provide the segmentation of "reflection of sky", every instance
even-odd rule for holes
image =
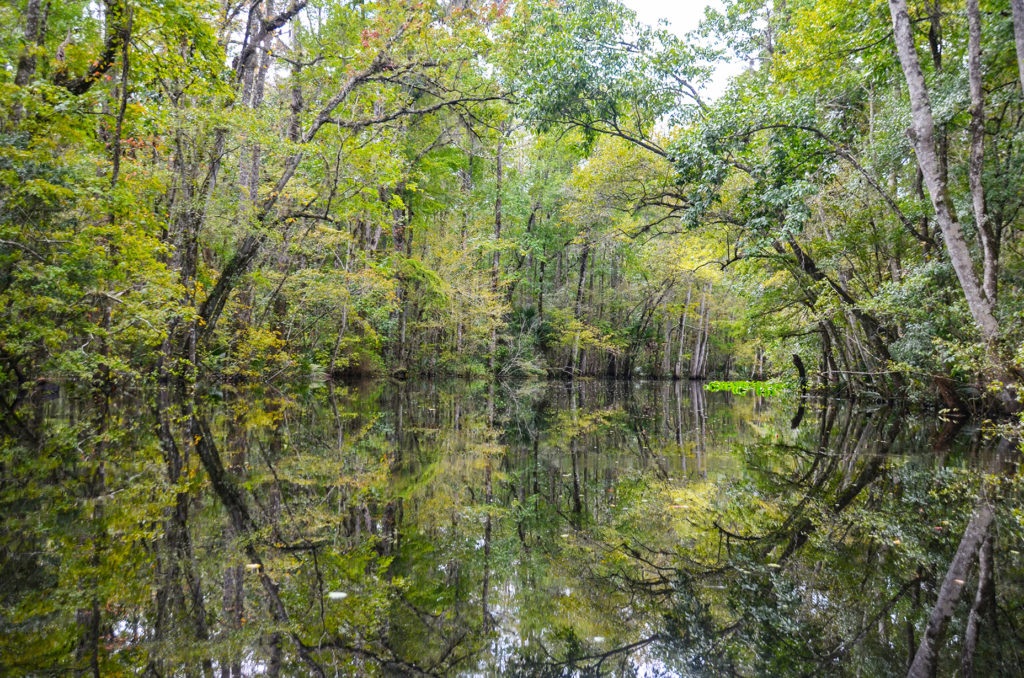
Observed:
[[[639,20],[651,25],[662,19],[667,20],[670,28],[678,35],[682,35],[697,28],[704,15],[705,8],[712,5],[721,10],[721,2],[717,0],[709,2],[702,0],[691,1],[685,0],[621,0],[623,4],[636,12]],[[708,99],[715,99],[725,91],[729,78],[743,71],[744,63],[737,61],[720,64],[703,94]]]
[[[564,649],[562,631],[578,633],[584,654],[593,656],[662,632],[659,612],[632,603],[627,595],[613,587],[602,589],[589,566],[582,566],[577,559],[607,553],[601,530],[616,525],[616,496],[603,494],[643,475],[680,487],[735,478],[743,473],[743,458],[735,445],[754,444],[770,431],[781,430],[785,435],[793,406],[786,398],[763,399],[720,392],[707,393],[698,382],[603,382],[595,380],[576,384],[557,382],[546,384],[543,413],[535,419],[529,401],[507,409],[500,449],[513,466],[496,465],[514,481],[530,484],[532,472],[540,475],[539,497],[546,497],[553,474],[558,493],[552,505],[542,498],[540,512],[552,521],[526,528],[533,551],[512,550],[510,562],[501,558],[502,546],[517,543],[511,513],[498,511],[493,526],[488,611],[496,625],[485,652],[457,675],[478,678],[524,673],[523,659],[560,661]],[[602,665],[602,675],[617,675],[620,661],[630,668],[626,673],[642,678],[670,678],[686,675],[684,649],[658,642],[626,651]],[[423,442],[437,471],[431,484],[450,485],[462,471],[467,450],[476,449],[473,427],[467,426],[470,442],[463,448]],[[575,468],[589,525],[581,531],[571,527],[562,511],[556,519],[550,507],[565,507],[570,500]],[[420,520],[433,525],[437,511],[422,509],[413,493],[405,505],[406,530]],[[465,422],[485,408],[483,401],[466,399]],[[535,425],[536,443],[514,419],[523,415]],[[661,495],[648,497],[623,498],[638,510]],[[482,552],[486,541],[478,535],[466,535],[471,549]],[[437,556],[444,548],[427,556],[447,563],[457,550]],[[672,511],[685,511],[688,507],[674,504]],[[479,473],[483,467],[470,463],[469,468]],[[504,493],[497,491],[496,501],[501,504]],[[539,668],[527,663],[525,671]],[[439,410],[431,408],[427,420]]]
[[[699,520],[692,531],[673,532],[703,511],[717,511],[729,495],[718,495],[731,485],[757,501],[763,491],[768,503],[785,508],[795,479],[816,466],[815,458],[843,457],[829,473],[854,473],[858,461],[876,452],[918,455],[926,467],[938,462],[928,451],[939,425],[933,418],[911,419],[895,428],[889,410],[850,409],[849,402],[832,401],[833,410],[823,411],[821,403],[812,400],[798,429],[789,428],[797,403],[793,394],[764,397],[705,391],[702,384],[686,382],[593,382],[545,384],[544,394],[497,402],[498,443],[490,443],[496,481],[490,561],[475,555],[476,576],[488,568],[488,613],[495,624],[484,651],[457,675],[487,678],[539,670],[539,662],[549,661],[551,670],[565,666],[566,632],[571,631],[594,668],[599,654],[663,632],[663,608],[615,586],[611,569],[601,569],[620,538],[649,542],[654,549],[677,545],[697,558],[712,557],[715,535]],[[406,534],[447,534],[441,525],[468,495],[453,498],[457,506],[440,511],[417,496],[440,487],[480,484],[484,465],[471,457],[493,433],[471,423],[493,406],[477,397],[460,397],[464,428],[454,432],[437,417],[444,407],[416,409],[423,421],[410,416],[405,426],[439,432],[439,438],[419,441],[434,475],[408,492],[404,510]],[[845,580],[804,579],[812,568],[798,559],[790,567],[767,561],[761,575],[792,585],[802,602],[795,623],[814,625],[850,603]],[[618,654],[600,667],[613,676],[623,661],[629,675],[654,678],[694,675],[688,664],[706,651],[699,641],[684,640],[677,643],[657,642]],[[426,569],[448,572],[445,563],[468,559],[463,543],[479,554],[485,548],[478,504],[466,511],[452,542],[437,538],[422,557],[439,561]],[[702,581],[695,593],[712,608],[738,592],[746,572],[738,569],[741,577]],[[572,527],[568,510],[577,481],[586,515],[582,529]],[[517,490],[532,484],[537,507],[518,515]],[[846,551],[831,553],[837,562],[863,557],[858,545],[848,544]],[[425,472],[411,456],[400,472],[414,479]],[[712,613],[716,623],[734,620],[723,607]],[[829,437],[821,439],[821,418],[831,413]],[[515,516],[533,516],[517,538]],[[633,484],[641,475],[654,481],[651,492],[638,491],[645,483]],[[766,486],[734,484],[743,478],[762,479]],[[445,442],[448,434],[464,439],[461,445]],[[455,605],[475,605],[474,593]],[[890,449],[885,436],[900,434]],[[479,578],[464,590],[479,591]],[[771,495],[774,483],[781,483],[778,496]]]

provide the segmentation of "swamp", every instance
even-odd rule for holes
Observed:
[[[982,501],[1020,505],[1022,485],[1013,472],[1018,450],[966,423],[832,399],[813,399],[794,423],[795,399],[712,393],[686,382],[587,381],[508,386],[479,382],[404,384],[377,382],[292,391],[226,389],[183,406],[135,400],[106,403],[118,412],[99,454],[79,456],[98,404],[57,398],[38,404],[51,458],[74,459],[76,483],[57,475],[5,490],[4,507],[21,515],[7,524],[4,599],[11,615],[0,658],[16,674],[67,673],[94,663],[103,674],[464,675],[891,675],[903,672],[914,658],[966,525]],[[986,529],[977,576],[949,623],[955,639],[935,647],[941,667],[972,661],[977,675],[1011,675],[1021,671],[1022,529],[1013,511],[998,511]],[[195,426],[193,439],[177,447],[173,432]],[[984,626],[970,642],[961,629]]]
[[[393,676],[774,676],[1024,676],[1024,160],[1024,0],[3,0],[0,4],[0,675],[174,678]]]

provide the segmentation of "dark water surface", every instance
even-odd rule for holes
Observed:
[[[971,554],[948,620],[935,644],[937,675],[1022,675],[1024,510],[1015,447],[971,424],[961,425],[888,407],[863,408],[837,401],[811,401],[797,423],[795,400],[711,393],[688,383],[380,384],[216,391],[184,404],[166,393],[140,393],[107,402],[93,397],[39,399],[35,421],[16,422],[23,435],[7,437],[2,462],[0,673],[8,675],[288,676],[391,675],[543,676],[906,675],[969,520],[983,504],[995,505],[995,518]]]

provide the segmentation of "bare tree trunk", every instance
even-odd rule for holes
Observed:
[[[574,305],[574,318],[578,323],[582,323],[582,317],[581,308],[584,282],[586,277],[588,260],[590,252],[589,238],[584,244],[581,256],[578,282]],[[577,328],[575,332],[571,358],[570,372],[574,377],[579,375],[579,349],[581,328]]]
[[[129,93],[129,77],[130,71],[129,48],[130,44],[127,40],[122,43],[122,66],[120,80],[113,93],[118,102],[118,111],[116,115],[114,127],[110,144],[111,150],[111,168],[110,187],[116,187],[120,174],[120,169],[122,154],[122,138],[124,122]],[[129,12],[128,24],[129,35],[132,27],[132,18]],[[115,216],[111,212],[110,219],[114,222]]]
[[[984,153],[984,128],[985,124],[981,37],[981,19],[978,0],[967,0],[967,10],[969,29],[968,62],[971,119],[970,126],[970,151],[968,175],[976,225],[983,252],[983,291],[989,303],[994,307],[997,299],[999,246],[987,217],[983,183]]]
[[[670,374],[671,364],[671,358],[672,340],[671,336],[672,328],[671,318],[668,312],[667,304],[664,312],[663,351],[660,373],[663,378]]]
[[[685,343],[685,327],[692,294],[692,284],[688,289],[685,304],[680,317],[679,326],[679,342],[677,355],[673,373],[674,379],[682,379],[682,364],[684,355]]]
[[[691,354],[689,375],[691,379],[696,378],[697,363],[700,347],[704,309],[706,298],[702,296],[697,316],[696,332],[694,338],[694,342],[693,349]]]
[[[927,213],[922,208],[919,219],[921,239],[923,244],[922,248],[925,254],[930,252],[932,248],[929,242],[934,242],[931,235],[931,230]],[[924,194],[923,175],[919,165],[917,166],[913,186],[914,194],[921,203],[923,208],[926,199]]]
[[[538,287],[537,297],[538,317],[539,321],[543,323],[544,313],[544,288],[543,290],[544,283],[545,263],[542,259],[539,264]]]
[[[699,373],[701,379],[707,377],[707,365],[709,353],[710,321],[710,296],[712,288],[712,284],[708,282],[705,294],[708,298],[708,302],[705,308],[704,326],[701,355],[700,354]]]
[[[496,190],[494,206],[494,226],[493,230],[494,244],[494,249],[492,253],[491,274],[491,285],[494,298],[497,299],[500,281],[500,246],[502,227],[502,193],[503,171],[503,155],[504,141],[500,139],[496,151],[496,168],[495,172],[496,184]],[[489,369],[493,371],[496,366],[497,340],[497,326],[495,323],[491,328],[490,347],[488,362]]]
[[[488,598],[490,582],[490,567],[492,532],[492,520],[490,506],[493,501],[492,470],[491,450],[486,450],[485,481],[485,497],[484,556],[481,599],[482,621],[485,630],[490,631],[492,618],[488,605]],[[488,419],[489,431],[494,431],[495,417],[494,388],[493,382],[489,385],[488,396]]]
[[[926,183],[951,262],[961,285],[970,311],[976,323],[986,340],[993,341],[998,337],[1000,330],[991,305],[982,292],[961,227],[954,212],[947,185],[942,176],[940,161],[936,148],[935,125],[925,81],[916,49],[906,0],[888,0],[893,21],[897,52],[909,90],[913,123],[911,137],[919,165]]]
[[[1010,0],[1012,11],[1014,33],[1018,67],[1022,88],[1024,91],[1024,0]]]
[[[822,388],[828,388],[833,382],[835,370],[834,369],[834,360],[830,337],[826,329],[822,323],[819,323],[819,332],[821,336],[822,350],[821,370],[819,377],[819,383]]]
[[[239,159],[239,172],[240,204],[245,215],[250,217],[255,213],[258,196],[260,173],[260,158],[261,152],[259,144],[246,139],[243,144]],[[261,107],[264,93],[266,74],[270,64],[271,35],[268,33],[262,40],[260,59],[250,59],[243,68],[241,100],[243,106],[256,110]],[[263,10],[260,4],[253,4],[249,14],[249,31],[263,21]],[[273,0],[267,0],[265,9],[268,16],[273,16]]]
[[[301,114],[304,108],[304,102],[302,84],[300,77],[302,53],[297,37],[294,48],[295,62],[292,66],[291,81],[292,79],[290,110],[287,135],[289,140],[297,144],[301,138]]]
[[[328,375],[333,375],[335,371],[337,358],[339,354],[340,346],[347,328],[349,308],[348,300],[346,299],[342,312],[342,319],[334,346],[333,346],[328,368]]]
[[[37,60],[35,50],[42,38],[44,17],[41,0],[28,0],[25,13],[24,47],[18,61],[14,82],[17,86],[22,87],[28,84],[35,72]]]
[[[710,283],[706,288],[703,294],[698,318],[697,331],[695,338],[693,354],[691,360],[690,379],[700,379],[704,377],[704,365],[706,358],[706,347],[709,325],[709,299]]]
[[[471,197],[473,189],[473,177],[474,161],[476,157],[475,151],[475,135],[467,123],[465,128],[466,138],[466,145],[469,154],[468,165],[465,170],[460,170],[462,177],[462,191],[466,202],[463,211],[460,238],[461,251],[466,251],[468,225],[469,225],[471,209]],[[463,349],[463,340],[465,332],[465,326],[462,317],[462,308],[457,306],[458,321],[456,325],[456,352],[461,353]],[[543,263],[541,273],[543,277]]]

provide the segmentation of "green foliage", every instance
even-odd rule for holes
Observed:
[[[1024,357],[1021,100],[1010,13],[983,2],[983,128],[971,128],[964,3],[912,6],[950,197],[972,256],[980,263],[983,243],[973,217],[972,139],[983,139],[983,201],[998,253],[997,341],[982,341],[951,263],[906,134],[911,117],[885,2],[726,0],[688,37],[644,25],[617,0],[518,0],[508,3],[114,1],[22,2],[0,6],[0,608],[0,664],[5,674],[211,674],[232,664],[288,673],[392,674],[481,672],[484,661],[522,675],[637,673],[653,666],[693,673],[884,675],[903,668],[907,642],[925,624],[928,587],[939,581],[979,495],[997,503],[998,613],[1020,622],[1021,483],[989,459],[959,457],[935,423],[803,402],[797,418],[764,414],[765,401],[714,394],[791,395],[791,356],[801,356],[820,391],[888,399],[942,397],[947,407],[1010,408]],[[541,376],[661,377],[664,381],[620,399],[621,381],[538,385]],[[752,64],[716,101],[702,89],[727,52]],[[375,384],[342,389],[342,378],[384,373],[410,380],[416,393]],[[1011,669],[987,636],[979,650],[979,674]],[[892,451],[934,449],[950,465]],[[488,379],[435,387],[442,375]]]
[[[586,139],[592,143],[597,135],[623,128],[645,140],[653,131],[653,124],[662,116],[678,112],[677,103],[688,96],[690,83],[698,87],[709,71],[699,65],[697,50],[667,30],[640,25],[633,12],[614,0],[587,0],[563,3],[519,2],[502,41],[508,51],[501,56],[504,77],[526,102],[524,116],[543,131],[565,122],[581,129]]]
[[[776,380],[770,381],[710,381],[704,385],[705,390],[712,392],[727,391],[735,395],[745,395],[749,393],[759,396],[773,396],[793,389],[793,383]]]

